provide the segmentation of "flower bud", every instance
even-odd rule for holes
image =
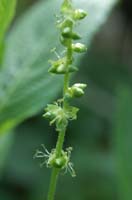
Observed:
[[[78,84],[74,84],[71,88],[68,88],[68,94],[66,95],[70,95],[68,96],[72,98],[75,97],[80,97],[84,95],[84,89],[85,89],[87,85],[86,84],[76,83]]]
[[[70,27],[65,27],[67,28],[64,28],[62,32],[62,36],[65,38],[71,38],[72,34],[71,29]]]
[[[51,154],[48,160],[48,164],[50,167],[54,167],[60,169],[61,169],[65,168],[69,160],[69,158],[67,154],[67,152],[65,152],[62,150],[61,156],[57,158],[56,155],[56,151],[54,150]]]
[[[73,85],[73,87],[77,87],[84,90],[87,86],[87,84],[79,83],[77,83]]]
[[[68,72],[71,73],[78,71],[78,68],[73,66],[69,66],[69,68],[66,68],[68,67],[64,64],[61,64],[57,66],[53,65],[49,70],[50,73],[57,74],[64,74]]]
[[[56,158],[54,162],[53,161],[53,165],[56,169],[57,168],[61,169],[64,168],[67,162],[67,158],[63,157],[59,157],[61,158]]]
[[[77,44],[72,44],[72,47],[73,51],[77,52],[78,53],[82,53],[87,51],[87,48],[84,44],[80,43],[75,43]]]
[[[48,104],[46,108],[45,109],[46,112],[44,112],[46,113],[42,116],[48,119],[53,120],[55,118],[57,118],[55,117],[59,115],[57,114],[62,112],[62,108],[57,105],[53,104]]]
[[[51,66],[49,70],[50,73],[58,74],[62,74],[66,73],[67,68],[65,64],[66,62],[66,58],[64,57],[59,59],[55,61],[50,60],[52,61],[50,61],[51,65]]]
[[[60,25],[60,27],[61,31],[65,30],[63,29],[67,27],[72,28],[73,24],[73,21],[69,18],[67,19],[65,19]]]
[[[68,70],[65,64],[64,66],[63,64],[57,67],[59,68],[56,69],[56,73],[59,74],[64,74],[68,72],[71,73],[78,71],[78,69],[77,68],[73,66],[69,66]]]
[[[77,33],[71,31],[73,30],[69,27],[65,27],[67,28],[64,28],[61,34],[63,37],[64,38],[69,39],[70,38],[74,40],[82,39],[81,38],[81,36]]]
[[[80,97],[84,95],[84,92],[81,88],[73,87],[72,90],[73,97]]]
[[[73,31],[72,35],[71,35],[73,40],[76,40],[81,39],[81,36],[78,34],[74,32]]]
[[[49,72],[55,74],[65,74],[66,72],[65,66],[62,64],[61,65],[57,67],[53,66],[49,69]]]
[[[84,19],[87,15],[87,14],[84,10],[80,9],[76,9],[74,12],[74,15],[73,16],[75,20],[80,20]]]
[[[67,69],[65,64],[61,64],[61,65],[57,67],[56,72],[58,74],[65,74],[67,70]]]

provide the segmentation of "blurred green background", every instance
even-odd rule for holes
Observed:
[[[72,160],[75,166],[77,177],[73,179],[69,174],[60,176],[56,196],[56,200],[132,200],[132,133],[132,79],[132,58],[131,54],[132,50],[132,2],[129,0],[122,0],[112,9],[106,22],[97,32],[88,48],[88,51],[81,60],[79,73],[72,78],[72,82],[86,82],[88,86],[84,97],[80,100],[74,101],[74,105],[78,106],[80,110],[77,121],[71,123],[68,129],[65,142],[65,146],[73,146]],[[53,127],[49,127],[48,122],[42,118],[43,109],[41,111],[18,125],[15,129],[13,129],[7,139],[3,133],[0,139],[0,149],[1,155],[0,162],[1,166],[0,171],[0,200],[42,200],[46,199],[50,175],[50,170],[45,167],[39,168],[39,160],[33,160],[33,155],[42,142],[49,150],[55,146],[57,136]],[[29,10],[32,5],[38,2],[34,0],[18,0],[16,15],[11,27],[12,28],[19,17]],[[51,97],[50,102],[61,96],[61,90]],[[50,47],[47,53],[50,57]],[[54,12],[50,14],[54,17]],[[54,35],[54,40],[58,35]],[[48,45],[52,47],[52,42]]]

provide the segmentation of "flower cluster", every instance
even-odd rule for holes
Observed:
[[[64,56],[64,57],[54,61],[50,61],[51,65],[49,72],[56,74],[63,74],[75,72],[78,70],[77,67],[76,67],[72,65],[73,61],[73,59],[72,55],[74,52],[78,53],[82,53],[86,51],[87,49],[85,45],[81,43],[72,43],[71,46],[70,45],[72,39],[74,41],[81,39],[81,35],[73,31],[73,27],[75,26],[77,21],[84,19],[86,16],[87,15],[85,11],[81,9],[75,9],[73,8],[70,0],[65,0],[61,8],[62,16],[61,20],[58,21],[58,27],[60,30],[60,41],[62,45],[66,48],[69,48],[69,45],[71,49],[71,55],[70,59],[67,60],[67,56]]]
[[[44,150],[43,151],[39,150],[36,150],[36,154],[35,152],[34,158],[44,159],[40,165],[41,167],[46,164],[46,166],[49,168],[53,168],[51,167],[57,168],[61,170],[62,170],[65,174],[68,170],[73,178],[74,177],[76,176],[75,172],[73,168],[73,164],[74,163],[70,162],[70,159],[71,155],[72,147],[67,148],[64,152],[64,150],[61,151],[61,153],[60,157],[57,157],[56,154],[56,149],[52,149],[50,154],[50,152],[48,152],[48,151],[43,144],[41,145]]]
[[[52,104],[49,104],[45,110],[46,112],[43,116],[46,118],[50,120],[50,124],[51,126],[54,122],[56,125],[56,129],[58,132],[64,129],[65,129],[68,124],[68,120],[75,120],[77,117],[77,113],[79,110],[78,108],[71,106],[67,106],[67,108],[63,108],[61,104],[54,102],[56,103]]]

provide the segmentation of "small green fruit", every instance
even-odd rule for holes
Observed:
[[[77,83],[72,86],[73,87],[68,88],[68,94],[67,95],[69,98],[80,97],[84,95],[84,89],[88,86],[85,84]]]
[[[69,160],[69,158],[67,154],[68,153],[63,151],[63,149],[60,157],[56,157],[56,151],[54,150],[50,155],[48,162],[48,164],[50,167],[54,167],[60,169],[61,169],[65,168]]]
[[[61,74],[65,74],[67,70],[65,65],[64,64],[60,64],[62,65],[58,66],[57,70],[56,68],[56,73]]]
[[[73,87],[72,90],[73,97],[80,97],[84,95],[84,92],[81,88]]]
[[[73,18],[76,20],[80,20],[84,19],[87,15],[87,14],[84,10],[80,9],[76,9],[74,12]]]
[[[65,38],[67,39],[72,38],[70,39],[76,40],[81,39],[81,37],[78,33],[72,32],[71,28],[69,27],[65,27],[67,28],[64,28],[61,35]]]
[[[77,83],[73,85],[73,87],[77,87],[84,90],[87,86],[87,84],[79,83]]]
[[[77,40],[82,38],[81,37],[78,33],[73,32],[72,35],[71,35],[73,40]]]
[[[77,44],[72,44],[72,50],[78,53],[82,53],[87,51],[87,48],[84,44],[80,43],[75,43]]]
[[[62,32],[62,36],[65,38],[71,38],[72,34],[71,32],[71,28],[69,27],[65,27],[67,28],[64,28]]]

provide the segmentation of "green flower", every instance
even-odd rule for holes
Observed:
[[[45,110],[46,112],[43,116],[48,119],[50,120],[50,125],[51,125],[55,123],[56,125],[56,127],[57,131],[61,131],[61,130],[65,129],[68,123],[68,120],[75,120],[77,117],[77,113],[79,110],[78,108],[70,106],[67,107],[67,109],[62,108],[61,106],[56,103],[55,104],[51,104],[47,105],[47,108]]]

